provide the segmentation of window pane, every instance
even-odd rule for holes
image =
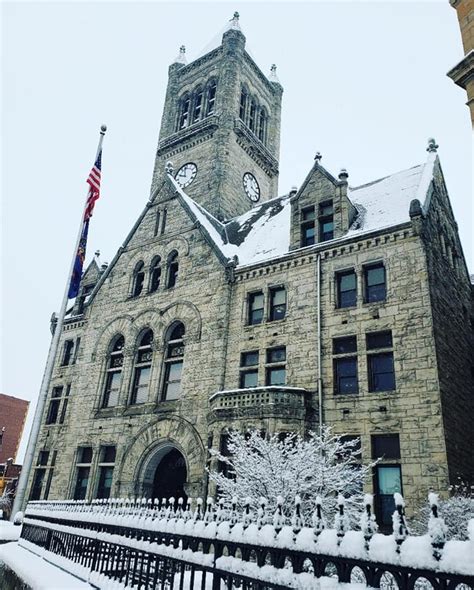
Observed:
[[[385,348],[392,347],[392,335],[391,331],[387,331],[383,332],[370,333],[366,334],[367,349],[372,349]]]
[[[394,434],[392,435],[376,435],[372,436],[372,448],[373,458],[399,459],[400,457],[400,443],[398,434]]]
[[[148,389],[150,374],[150,368],[148,365],[147,367],[136,368],[134,383],[132,398],[132,403],[144,403],[147,401],[148,393]]]
[[[315,218],[315,211],[314,207],[310,207],[302,210],[302,220],[305,221],[314,220]]]
[[[251,371],[247,371],[241,372],[240,377],[240,388],[250,388],[257,387],[258,383],[258,373],[256,369]]]
[[[168,365],[169,367],[168,377],[169,381],[179,381],[181,378],[182,369],[183,363],[181,362],[177,362],[175,363],[171,363]]]
[[[60,399],[54,399],[50,401],[50,402],[46,419],[46,424],[48,425],[56,423],[58,416],[59,409],[60,403]]]
[[[74,499],[79,500],[85,499],[88,485],[90,468],[88,467],[79,467],[77,471],[77,476],[75,489],[74,494]]]
[[[267,369],[267,385],[285,385],[286,381],[286,369],[283,367],[276,367],[274,368]]]
[[[378,265],[365,268],[365,278],[366,300],[368,302],[382,301],[386,299],[386,290],[385,269],[383,264]]]
[[[315,230],[314,223],[310,225],[304,225],[302,228],[302,246],[306,246],[313,245],[315,242]]]
[[[97,492],[97,498],[109,498],[110,494],[113,476],[113,467],[100,467],[99,480]]]
[[[108,446],[103,446],[101,449],[101,462],[108,463],[113,463],[115,462],[116,452],[116,447],[112,445]]]
[[[258,324],[262,322],[263,318],[263,310],[264,300],[263,293],[254,293],[249,295],[249,325]]]
[[[367,282],[368,286],[371,286],[383,284],[385,281],[385,270],[383,266],[379,266],[366,269],[367,277]]]
[[[338,306],[339,308],[355,306],[357,301],[356,274],[352,271],[350,272],[340,273],[337,278],[337,282],[338,294],[337,292]]]
[[[334,360],[334,370],[335,376],[334,381],[335,389],[335,393],[340,394],[351,394],[358,393],[357,364],[357,357],[344,358],[346,357]]]
[[[334,226],[333,221],[332,219],[326,221],[322,221],[320,224],[320,234],[321,241],[324,241],[329,240],[333,238],[333,230]]]
[[[399,466],[377,466],[378,476],[378,494],[391,495],[401,492],[401,474]]]
[[[164,398],[168,400],[177,399],[181,392],[181,377],[183,364],[182,360],[178,362],[168,363],[166,369],[165,385]]]
[[[169,382],[166,386],[164,399],[167,400],[174,400],[179,398],[181,391],[181,384],[178,380],[178,382]]]
[[[352,290],[356,288],[356,276],[354,272],[349,272],[351,273],[340,274],[340,285],[341,291],[347,291]]]
[[[268,349],[267,352],[267,363],[281,362],[286,360],[286,348],[284,347],[280,347],[278,348]]]
[[[33,501],[41,499],[41,493],[44,480],[46,471],[45,469],[36,469],[33,484],[31,490],[29,500]]]
[[[49,451],[40,451],[38,455],[37,465],[39,466],[43,466],[47,465],[49,457]]]
[[[242,353],[241,356],[241,366],[253,366],[258,365],[259,359],[259,352],[257,351],[252,351],[250,352]]]
[[[372,355],[368,355],[369,373],[369,391],[389,391],[395,389],[395,381],[393,365],[393,353],[384,353],[386,354]]]
[[[278,305],[285,304],[286,302],[286,290],[283,288],[279,288],[277,289],[272,289],[271,293],[272,297],[272,304],[274,305]]]
[[[357,351],[357,340],[356,336],[350,336],[346,337],[337,338],[333,339],[333,353],[336,354],[352,353]]]
[[[118,405],[118,400],[121,381],[121,371],[116,371],[114,372],[109,372],[107,375],[106,385],[104,395],[103,407],[112,407]]]
[[[57,386],[59,387],[54,387],[51,396],[53,397],[51,398],[56,398],[61,397],[63,391],[63,387],[61,386]]]
[[[333,213],[333,205],[332,201],[328,202],[320,203],[319,208],[319,215],[321,216],[325,216],[332,215]]]
[[[92,451],[92,447],[82,447],[79,449],[78,458],[78,463],[91,463],[93,450]]]

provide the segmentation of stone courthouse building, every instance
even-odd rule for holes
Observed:
[[[206,495],[210,448],[225,450],[228,429],[260,429],[266,433],[315,430],[323,422],[339,433],[360,438],[363,461],[382,458],[366,488],[376,490],[378,520],[388,524],[393,493],[401,490],[412,505],[425,500],[428,489],[446,490],[452,479],[473,477],[473,330],[472,289],[434,141],[430,141],[424,163],[358,187],[350,187],[345,169],[334,175],[323,167],[319,153],[300,188],[278,197],[278,177],[282,88],[273,69],[267,78],[245,49],[245,39],[235,15],[218,45],[187,65],[184,50],[171,65],[150,198],[109,266],[92,261],[83,277],[81,291],[64,324],[27,493],[30,499],[91,498],[130,496]]]

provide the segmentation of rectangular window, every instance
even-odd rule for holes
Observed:
[[[63,351],[63,355],[62,359],[61,366],[66,366],[70,364],[72,359],[72,355],[74,346],[74,341],[72,340],[67,340],[64,342]]]
[[[240,367],[241,365],[239,384],[239,388],[252,388],[258,386],[258,375],[259,351],[252,351],[250,352],[241,353],[241,360]]]
[[[357,352],[357,341],[356,336],[348,336],[333,339],[333,372],[334,394],[358,394],[358,365]]]
[[[178,399],[181,393],[181,380],[183,364],[183,361],[177,361],[175,362],[170,362],[166,363],[163,398],[165,400],[173,400]]]
[[[394,493],[402,493],[402,486],[401,465],[376,465],[375,490],[375,511],[379,525],[384,529],[390,529],[392,525],[392,515],[395,510]]]
[[[272,321],[280,320],[284,318],[286,314],[286,289],[283,287],[274,287],[270,289],[270,303],[269,320]]]
[[[356,306],[357,302],[357,283],[355,271],[353,270],[336,273],[337,295],[337,308],[343,308]]]
[[[159,210],[157,210],[155,218],[154,235],[156,237],[158,235],[160,227],[160,223],[161,211]]]
[[[102,446],[100,450],[99,476],[98,481],[98,485],[96,495],[97,498],[101,499],[110,497],[116,453],[116,447],[111,445]]]
[[[365,302],[368,303],[386,300],[386,275],[383,263],[376,263],[364,267],[364,276]]]
[[[319,241],[321,242],[333,239],[334,235],[333,207],[332,201],[327,201],[319,204]]]
[[[72,362],[74,365],[77,361],[80,347],[81,338],[77,336],[74,349],[74,356]]]
[[[109,372],[107,373],[102,406],[104,408],[116,406],[118,404],[122,372],[121,371]]]
[[[55,465],[57,455],[57,451],[53,451],[52,457],[51,460],[49,472],[47,478],[43,499],[46,500],[48,499],[52,480],[54,469],[53,469]]]
[[[263,321],[264,309],[264,297],[263,292],[258,292],[248,294],[248,325],[254,325],[259,324]]]
[[[57,422],[63,389],[63,386],[57,386],[59,387],[54,387],[51,395],[51,399],[49,404],[47,413],[46,418],[46,425],[54,424]]]
[[[148,389],[150,377],[151,367],[149,366],[142,367],[138,367],[135,369],[132,389],[131,404],[139,404],[147,402],[148,398]]]
[[[87,491],[90,475],[90,470],[93,452],[92,447],[79,447],[77,452],[76,475],[75,486],[74,488],[73,499],[78,500],[82,500],[86,498]]]
[[[37,466],[46,466],[48,463],[49,455],[49,451],[43,450],[38,453]]]
[[[368,367],[369,389],[370,392],[390,391],[395,390],[396,385],[395,381],[393,351],[384,350],[393,346],[391,331],[378,332],[366,334],[367,350],[370,351],[377,350],[381,352],[367,354],[367,361]]]
[[[266,386],[280,386],[286,384],[286,347],[276,347],[278,348],[267,349],[266,356]]]
[[[66,388],[65,396],[63,402],[60,415],[59,418],[59,423],[63,425],[65,418],[67,410],[70,392],[71,386],[71,384],[68,384]]]
[[[315,244],[315,210],[314,206],[302,209],[301,214],[301,246],[303,247]]]
[[[34,477],[29,499],[31,501],[41,500],[41,494],[44,481],[46,473],[46,468],[36,468],[35,470]]]
[[[375,459],[383,458],[384,459],[400,459],[400,443],[398,434],[387,434],[383,435],[376,435],[372,436],[372,457]]]

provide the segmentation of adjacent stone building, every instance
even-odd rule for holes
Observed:
[[[450,0],[450,4],[456,9],[462,38],[464,53],[464,58],[449,71],[448,75],[457,85],[466,90],[468,100],[466,104],[469,106],[471,114],[471,120],[474,126],[474,0]]]
[[[267,78],[248,54],[236,14],[219,45],[187,65],[183,47],[170,72],[150,199],[109,266],[92,262],[83,276],[81,289],[64,326],[37,447],[36,465],[29,477],[29,499],[85,498],[130,496],[206,495],[209,448],[225,448],[227,430],[257,428],[266,432],[306,432],[329,423],[337,433],[360,438],[363,460],[382,458],[367,489],[375,488],[379,521],[388,525],[393,492],[402,491],[412,507],[425,499],[428,489],[444,491],[455,477],[473,478],[473,315],[471,286],[434,141],[430,141],[425,163],[359,187],[350,187],[345,169],[334,175],[323,167],[319,153],[302,186],[281,197],[277,192],[282,88],[273,69]]]

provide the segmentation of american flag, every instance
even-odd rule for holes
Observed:
[[[84,221],[89,220],[92,215],[95,203],[98,199],[100,195],[101,169],[101,160],[102,150],[100,150],[96,160],[90,172],[86,182],[89,184],[89,192],[85,209],[84,217]]]

